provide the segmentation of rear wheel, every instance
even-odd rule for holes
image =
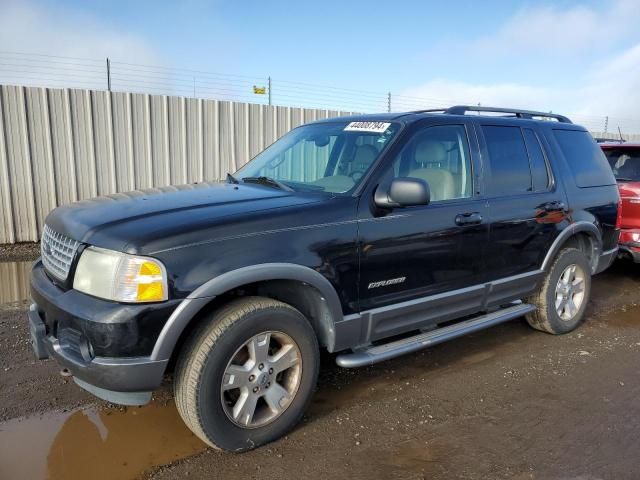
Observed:
[[[583,318],[590,294],[591,279],[589,262],[581,250],[573,248],[566,248],[559,253],[545,278],[542,286],[538,293],[528,299],[528,302],[536,306],[537,310],[527,315],[527,321],[533,328],[553,334],[560,334],[572,331],[579,325]]]
[[[316,385],[319,363],[319,350],[314,331],[305,317],[291,306],[268,298],[248,297],[232,302],[214,314],[210,320],[191,336],[182,351],[177,363],[174,388],[177,408],[185,423],[204,441],[214,447],[234,451],[243,451],[277,439],[291,429],[301,418]]]

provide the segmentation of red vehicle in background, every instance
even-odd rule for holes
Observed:
[[[621,200],[621,212],[619,212],[620,224],[620,236],[619,243],[621,256],[629,258],[640,264],[640,143],[624,142],[617,142],[613,141],[600,144],[611,166],[618,183]]]

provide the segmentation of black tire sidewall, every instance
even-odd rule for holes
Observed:
[[[316,385],[319,367],[319,350],[314,331],[305,317],[293,308],[284,306],[252,311],[240,318],[221,335],[210,350],[200,376],[200,386],[197,397],[197,408],[203,431],[215,444],[226,450],[239,451],[253,448],[281,437],[299,422],[313,393]],[[256,428],[242,428],[232,422],[224,411],[221,400],[221,388],[224,372],[228,363],[236,351],[250,338],[266,331],[278,331],[288,334],[298,345],[302,359],[302,378],[297,392],[291,404],[277,419],[267,425]]]
[[[569,249],[562,252],[554,264],[552,270],[549,274],[549,278],[547,291],[545,292],[547,309],[546,315],[548,322],[555,333],[561,334],[571,332],[582,322],[586,308],[590,298],[591,282],[591,269],[588,260],[582,252],[576,249]],[[581,305],[573,319],[570,321],[563,320],[557,312],[555,307],[556,295],[556,287],[560,277],[567,267],[573,264],[578,265],[583,271],[585,275],[585,283],[584,298]]]

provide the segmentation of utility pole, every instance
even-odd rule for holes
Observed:
[[[389,90],[387,98],[387,112],[391,113],[391,93]]]
[[[268,78],[268,105],[272,105],[272,80],[270,76]]]
[[[111,91],[111,73],[110,60],[107,56],[106,60],[107,76],[107,87],[108,91]]]
[[[605,117],[604,132],[607,133],[608,131],[608,120],[609,122],[608,116]]]

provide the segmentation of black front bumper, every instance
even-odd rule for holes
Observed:
[[[128,305],[102,300],[71,290],[62,290],[53,283],[46,274],[40,261],[32,269],[31,290],[33,301],[28,314],[33,347],[37,358],[53,358],[72,373],[76,382],[99,397],[118,403],[138,404],[161,384],[168,360],[152,360],[150,355],[160,331],[179,301],[164,302],[160,304]]]

